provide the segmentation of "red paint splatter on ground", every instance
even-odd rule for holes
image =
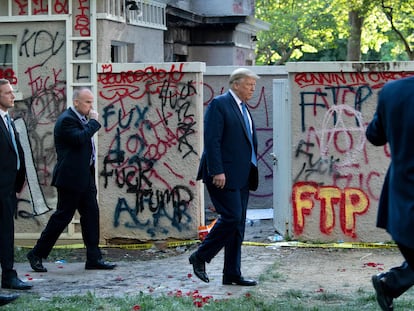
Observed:
[[[384,265],[383,263],[367,262],[368,263],[364,263],[363,265],[364,269],[366,267],[370,267],[377,268],[379,270],[384,270]]]

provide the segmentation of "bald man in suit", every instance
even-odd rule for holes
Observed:
[[[99,246],[99,209],[97,199],[97,190],[95,180],[95,151],[92,136],[100,129],[101,125],[98,121],[98,114],[93,108],[94,96],[91,90],[87,88],[75,88],[73,95],[73,106],[65,110],[57,119],[54,130],[54,138],[57,157],[57,162],[53,172],[52,185],[57,188],[58,198],[57,207],[33,249],[28,252],[27,257],[32,268],[36,272],[48,272],[42,261],[48,257],[53,247],[61,234],[72,219],[77,210],[79,213],[83,240],[86,247],[86,258],[85,269],[90,270],[94,269],[107,270],[115,269],[116,265],[104,261]]]

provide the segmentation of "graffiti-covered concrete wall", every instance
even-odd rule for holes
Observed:
[[[291,118],[292,138],[292,195],[293,235],[305,239],[323,241],[335,241],[339,240],[350,241],[387,241],[391,238],[383,231],[375,228],[378,199],[380,195],[383,179],[390,160],[388,147],[375,147],[365,140],[365,130],[375,111],[378,94],[385,82],[414,74],[414,67],[411,62],[405,63],[296,63],[288,64],[290,95],[292,114]]]
[[[202,125],[202,73],[205,69],[204,63],[144,64],[143,58],[162,61],[163,29],[137,27],[117,22],[117,28],[107,21],[108,11],[104,11],[104,3],[99,2],[100,17],[96,19],[96,1],[83,0],[36,2],[0,1],[0,51],[0,77],[10,79],[16,94],[15,108],[10,112],[15,120],[25,152],[27,171],[27,182],[23,192],[18,195],[18,206],[15,219],[16,239],[37,239],[56,208],[57,197],[55,188],[51,186],[52,173],[56,160],[53,132],[56,119],[71,103],[72,88],[76,86],[89,86],[96,95],[97,105],[103,127],[96,137],[96,145],[98,149],[97,176],[101,215],[102,241],[117,237],[138,239],[193,238],[197,236],[197,228],[204,221],[202,188],[195,178],[203,135],[198,131]],[[111,44],[125,39],[132,64],[111,66],[106,63],[111,61]],[[77,212],[74,219],[61,236],[61,240],[82,238],[79,217]],[[142,49],[142,44],[135,48],[136,43],[149,34],[152,38]],[[99,67],[99,77],[96,69],[98,61],[106,64]],[[118,9],[121,20],[123,16]]]
[[[204,214],[202,202],[203,198],[200,183],[195,181],[202,144],[202,121],[203,109],[202,100],[204,63],[164,63],[160,64],[99,64],[98,83],[98,105],[103,127],[99,133],[98,168],[99,174],[99,197],[101,212],[101,235],[106,240],[119,237],[142,240],[159,240],[169,238],[194,238],[197,234],[197,228],[203,221]]]
[[[6,74],[2,71],[1,76],[10,80],[16,92],[15,108],[10,112],[16,120],[26,157],[27,175],[27,182],[19,198],[15,224],[17,236],[26,237],[42,230],[56,203],[56,193],[54,188],[50,186],[52,172],[56,157],[54,150],[53,133],[54,122],[66,106],[66,78],[65,21],[55,22],[56,23],[40,22],[35,22],[28,25],[12,23],[2,23],[0,30],[0,37],[10,37],[19,57],[15,70]]]
[[[97,73],[92,60],[95,55],[91,40],[95,40],[94,21],[90,18],[92,2],[83,0],[59,1],[0,1],[0,56],[0,77],[8,79],[11,83],[16,94],[15,105],[11,112],[20,135],[25,154],[25,159],[27,170],[27,182],[23,190],[18,196],[18,203],[15,220],[15,233],[17,239],[33,239],[39,236],[56,206],[57,197],[55,188],[51,186],[52,173],[56,160],[53,133],[54,124],[58,116],[70,105],[71,97],[68,93],[74,84],[95,87],[96,81],[92,76]],[[79,217],[62,234],[62,238],[80,238]]]
[[[383,231],[375,228],[377,205],[384,175],[390,159],[387,146],[380,148],[371,146],[365,139],[365,129],[375,110],[378,93],[385,82],[414,74],[413,63],[293,63],[283,67],[251,67],[260,77],[254,97],[248,103],[258,130],[260,186],[257,191],[251,193],[249,208],[264,208],[287,209],[291,215],[288,220],[292,237],[311,241],[387,241],[391,238]],[[213,97],[227,91],[229,74],[237,67],[227,66],[205,68],[203,63],[151,63],[113,64],[101,63],[98,67],[98,79],[92,83],[97,91],[97,101],[102,127],[97,138],[99,195],[102,239],[128,238],[142,240],[159,240],[169,238],[195,238],[198,226],[204,222],[204,207],[211,204],[202,184],[196,181],[195,177],[202,148],[202,126],[204,110]],[[20,195],[16,217],[16,238],[37,238],[56,206],[56,191],[50,184],[52,171],[56,160],[53,141],[53,126],[58,115],[67,107],[66,24],[62,21],[51,23],[39,21],[26,26],[19,23],[2,23],[0,35],[14,40],[19,56],[18,71],[7,74],[17,92],[16,106],[13,111],[26,153],[28,168],[28,183]],[[274,147],[274,116],[273,79],[288,78],[289,72],[289,103],[291,110],[289,121],[290,130],[278,135],[291,135],[291,145],[281,146],[289,151],[293,166],[287,168],[291,181],[289,203],[273,206],[274,168],[271,153]],[[74,230],[80,234],[80,226],[76,223]],[[74,238],[71,232],[61,238]]]

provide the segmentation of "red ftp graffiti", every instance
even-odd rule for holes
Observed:
[[[369,206],[369,198],[362,190],[355,188],[347,187],[342,190],[334,186],[320,186],[314,182],[298,182],[293,186],[292,197],[294,220],[294,232],[299,235],[303,232],[305,225],[305,217],[310,215],[316,204],[319,203],[320,207],[320,229],[323,234],[330,234],[333,230],[335,226],[335,206],[339,206],[340,216],[339,215],[341,228],[344,234],[356,239],[356,215],[361,215],[367,213]]]

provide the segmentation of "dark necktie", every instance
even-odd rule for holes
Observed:
[[[11,121],[9,114],[6,114],[5,116],[8,128],[8,129],[12,142],[17,158],[17,167],[18,171],[20,167],[20,160],[18,151],[15,136],[14,131],[12,126]]]
[[[245,104],[242,101],[241,105],[242,109],[242,113],[244,120],[245,124],[248,134],[251,146],[252,152],[251,157],[251,161],[256,167],[257,165],[257,159],[256,154],[254,148],[252,134],[250,123],[249,121],[247,109]]]
[[[92,150],[91,158],[90,161],[90,165],[94,165],[95,159],[95,147],[93,138],[91,138]],[[83,117],[82,115],[81,120],[85,125],[86,123],[87,125],[88,121],[84,115]]]

